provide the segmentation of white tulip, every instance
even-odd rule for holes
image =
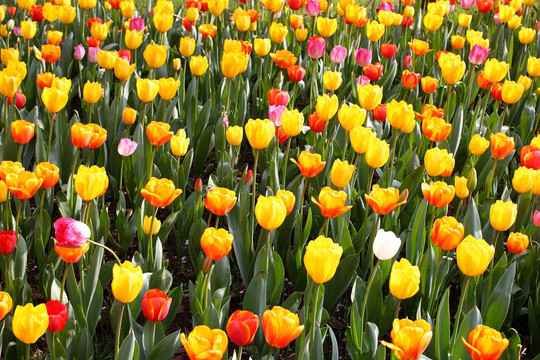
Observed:
[[[386,231],[382,229],[379,229],[375,237],[373,245],[373,251],[376,257],[380,260],[388,260],[392,258],[396,255],[400,248],[401,244],[401,239],[395,235],[392,231]]]

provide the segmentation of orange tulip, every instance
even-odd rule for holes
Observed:
[[[11,133],[14,141],[19,144],[25,144],[29,142],[33,137],[35,133],[34,130],[34,124],[31,123],[24,120],[16,120],[11,123]]]
[[[36,79],[36,83],[42,90],[47,87],[51,87],[54,79],[55,75],[49,72],[44,72],[46,73],[38,74]]]
[[[402,74],[402,79],[401,79],[403,86],[407,89],[412,89],[416,87],[420,81],[421,77],[421,75],[417,73],[410,72],[409,70],[404,70]]]
[[[464,226],[460,223],[453,217],[445,216],[434,221],[433,226],[431,230],[431,237],[434,244],[444,250],[450,251],[455,249],[460,242],[463,238],[464,234]]]
[[[74,123],[71,128],[71,138],[73,145],[79,148],[85,148],[89,144],[92,139],[93,134],[92,129],[81,123]]]
[[[473,360],[498,360],[509,344],[509,340],[502,338],[501,333],[487,326],[479,324],[469,333],[468,342],[463,338],[461,338],[466,348]]]
[[[422,192],[426,200],[433,206],[441,208],[446,206],[453,200],[455,193],[455,188],[451,185],[447,185],[445,182],[439,181],[435,182],[431,182],[430,184],[424,183],[421,186]]]
[[[172,181],[164,178],[162,179],[158,179],[153,176],[141,191],[141,195],[152,205],[156,207],[165,207],[169,205],[182,193],[182,189],[176,189]]]
[[[392,344],[385,341],[381,342],[383,345],[391,349],[399,360],[415,360],[419,358],[426,349],[432,338],[431,326],[425,320],[421,319],[414,321],[407,319],[395,319],[393,323],[393,327],[391,332]]]
[[[392,187],[386,188],[381,188],[375,184],[372,189],[369,195],[367,194],[364,195],[367,202],[370,206],[374,212],[380,215],[385,215],[389,213],[398,207],[406,202],[408,196],[408,192],[407,188],[403,193],[400,194],[398,189]]]
[[[86,253],[89,249],[90,243],[86,242],[82,247],[76,248],[58,247],[60,246],[55,245],[55,252],[67,263],[75,263],[79,261]]]
[[[280,349],[285,347],[302,333],[304,326],[299,324],[299,316],[284,308],[275,305],[271,310],[267,310],[263,313],[262,320],[262,324],[263,330],[266,340],[270,346]]]
[[[293,53],[292,54],[289,50],[283,49],[284,50],[279,50],[274,53],[270,53],[271,57],[278,67],[285,69],[289,68],[291,66],[296,64],[297,60]]]
[[[174,134],[172,131],[169,131],[170,125],[166,123],[153,121],[147,125],[146,130],[146,134],[151,144],[155,146],[160,146],[166,143],[171,139]]]
[[[24,171],[19,174],[8,174],[6,178],[6,183],[10,192],[16,197],[22,200],[29,199],[34,196],[34,195],[41,186],[43,180],[37,177],[37,175],[31,172]]]
[[[42,162],[37,164],[35,168],[35,172],[38,178],[42,179],[43,181],[41,185],[42,188],[50,188],[54,187],[59,180],[59,169],[56,165],[46,162]]]
[[[220,187],[215,187],[208,192],[205,199],[205,206],[209,211],[218,216],[224,216],[235,206],[237,199],[235,191]]]
[[[341,215],[350,210],[353,206],[345,206],[345,202],[347,197],[346,193],[342,191],[338,191],[334,190],[329,187],[324,187],[319,194],[318,201],[312,197],[311,199],[320,209],[323,216],[329,218],[335,218]]]
[[[415,55],[420,56],[424,55],[428,52],[432,51],[434,49],[429,49],[429,43],[426,42],[421,40],[415,39],[413,39],[413,41],[408,43],[411,50]]]
[[[507,240],[507,250],[515,254],[520,254],[525,251],[528,247],[529,243],[529,239],[527,235],[521,233],[517,233],[511,232]]]
[[[447,138],[450,133],[452,127],[451,124],[446,123],[442,118],[436,117],[426,117],[422,122],[422,130],[425,136],[431,141],[436,142],[440,142]]]
[[[510,137],[503,133],[499,132],[495,134],[491,134],[490,139],[492,153],[492,157],[498,160],[501,160],[505,158],[513,151],[515,146],[514,143],[514,138]]]
[[[208,227],[203,233],[200,240],[200,245],[204,252],[210,259],[215,260],[219,260],[228,255],[232,248],[233,236],[227,230],[223,229],[217,229],[213,227]]]
[[[325,162],[321,161],[321,155],[317,154],[313,154],[309,151],[305,150],[301,152],[301,153],[297,160],[291,158],[290,160],[297,165],[300,170],[301,174],[306,177],[309,178],[316,176],[321,172],[325,165]]]
[[[7,175],[12,174],[18,175],[24,171],[24,167],[23,169],[21,162],[14,162],[5,160],[0,163],[0,176],[1,180],[6,181]]]
[[[42,45],[41,48],[41,54],[43,59],[48,63],[53,63],[57,61],[60,58],[61,54],[61,49],[60,47],[55,45],[48,44],[46,45]]]
[[[91,130],[91,139],[89,143],[88,142],[88,147],[92,149],[96,149],[100,146],[106,141],[107,137],[107,131],[98,125],[96,124],[89,124],[85,127],[90,130]]]

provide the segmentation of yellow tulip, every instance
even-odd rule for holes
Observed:
[[[265,229],[269,231],[273,230],[279,227],[284,221],[286,216],[287,210],[285,205],[282,199],[276,196],[271,196],[267,197],[260,195],[257,200],[257,203],[255,207],[255,215],[259,224]]]
[[[467,276],[473,277],[481,274],[486,270],[494,255],[495,251],[494,247],[482,239],[477,239],[470,235],[469,235],[460,242],[456,249],[456,256],[459,269]]]
[[[33,344],[44,334],[49,324],[49,318],[45,304],[41,304],[34,307],[30,302],[24,306],[25,307],[18,305],[14,314],[12,322],[12,330],[14,335],[22,342],[26,344]]]
[[[332,279],[336,271],[339,264],[339,261],[343,253],[342,247],[331,239],[321,235],[307,244],[304,257],[303,259],[306,270],[315,283],[320,284],[325,283]]]
[[[115,264],[113,268],[113,278],[111,286],[114,297],[120,302],[125,304],[133,301],[137,297],[143,286],[143,274],[140,266],[134,267],[130,261],[126,261],[120,265]]]
[[[391,270],[389,284],[389,288],[392,295],[401,300],[410,298],[418,292],[420,283],[420,271],[418,266],[414,266],[405,258],[403,258],[399,261],[394,262]]]
[[[267,147],[273,138],[275,134],[275,129],[274,125],[270,120],[266,119],[263,120],[259,119],[254,120],[250,118],[245,126],[245,131],[247,139],[251,146],[255,149],[263,149]]]

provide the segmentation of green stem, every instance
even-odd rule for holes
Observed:
[[[509,104],[506,104],[503,110],[503,111],[502,115],[501,115],[496,128],[495,127],[494,131],[502,131],[503,122],[507,111],[509,106]]]
[[[375,276],[376,270],[379,266],[380,260],[378,259],[373,270],[370,274],[366,288],[365,296],[364,297],[360,311],[360,316],[362,327],[366,322],[364,318],[365,314],[365,310],[367,305],[367,301],[369,297],[369,295]],[[363,337],[363,327],[360,332],[362,339]]]
[[[275,348],[273,347],[271,347],[269,352],[266,358],[266,360],[269,360],[274,351]]]
[[[26,346],[25,359],[28,360],[30,359],[30,344],[26,344]]]
[[[232,79],[228,78],[227,81],[227,89],[226,106],[226,110],[229,115],[229,111],[230,97],[231,87]]]
[[[316,59],[312,59],[313,62],[312,67],[312,74],[310,88],[310,112],[313,108],[313,103],[315,99],[314,86],[314,82],[316,74],[316,67],[317,61]]]
[[[56,360],[55,342],[56,332],[54,332],[52,333],[51,356],[51,360]]]
[[[102,248],[106,250],[113,255],[113,256],[119,265],[121,264],[121,262],[117,255],[108,247],[107,246],[97,242],[93,241],[89,239],[87,241],[92,244]]]
[[[240,360],[242,359],[243,346],[239,346],[238,355],[237,359]]]
[[[59,301],[62,302],[63,302],[63,297],[65,289],[65,285],[68,272],[69,268],[71,265],[70,263],[66,263],[65,265],[63,274],[61,282],[61,291]]]
[[[122,156],[121,161],[120,177],[119,180],[119,198],[122,193],[122,189],[123,175],[123,170],[124,156]]]
[[[46,159],[47,163],[49,161],[50,149],[52,140],[52,136],[54,124],[54,114],[49,114],[50,116],[50,122],[48,142]],[[6,118],[6,123],[7,121],[7,116]]]
[[[122,320],[125,304],[121,302],[120,308],[120,312],[118,318],[118,320],[116,326],[116,332],[115,351],[115,359],[118,359],[118,354],[120,346],[120,336]]]
[[[314,345],[313,344],[315,339],[315,334],[317,323],[318,302],[318,294],[320,286],[320,284],[316,283],[315,285],[314,292],[314,296],[312,314],[311,332],[310,347]]]
[[[350,132],[346,131],[345,139],[343,147],[342,161],[343,160],[345,159],[346,153],[348,142],[349,133]]]
[[[156,150],[157,150],[157,146],[153,146],[151,158],[150,164],[149,175],[149,181],[152,178],[153,164],[154,159]]]
[[[488,193],[488,197],[493,193],[494,196],[495,192],[493,192],[493,184],[494,176],[498,161],[499,160],[495,159],[487,179],[488,189],[487,188]]]
[[[20,162],[21,155],[22,145],[23,144],[18,144],[17,157],[17,161]]]
[[[286,189],[286,177],[288,164],[289,150],[290,152],[291,137],[289,137],[287,141],[287,143],[285,153],[283,160],[283,184],[282,188],[285,189]]]
[[[327,226],[328,221],[328,217],[325,217],[325,218],[320,231],[319,236],[323,235],[323,233],[324,233]]]
[[[16,236],[18,240],[19,230],[18,226],[19,222],[20,212],[23,200],[21,199],[19,199],[19,203],[18,203],[16,215],[15,230]]]
[[[449,113],[450,109],[450,101],[452,86],[449,84],[447,84],[448,89],[447,98],[447,102],[446,106],[445,115],[447,118],[447,122],[450,123],[451,123],[451,117]]]
[[[11,277],[8,270],[8,258],[7,254],[3,254],[4,260],[4,275],[6,284],[6,288],[7,292],[13,291],[12,290],[12,282]]]
[[[205,311],[208,306],[208,294],[211,290],[210,287],[210,281],[211,273],[213,269],[213,262],[212,260],[210,268],[207,274],[205,274],[203,284],[203,293],[202,302],[203,308]]]
[[[268,272],[270,260],[270,239],[271,231],[266,231],[265,250],[266,255],[265,258],[265,282],[268,277]]]
[[[400,306],[401,302],[401,299],[398,299],[396,305],[394,315],[394,319],[398,319]]]
[[[399,137],[399,130],[395,129],[394,131],[393,138],[391,153],[389,160],[390,169],[387,176],[387,180],[386,184],[388,187],[391,183],[393,174],[394,160],[397,142],[397,138]]]
[[[466,276],[462,290],[462,292],[459,303],[454,324],[454,333],[457,334],[459,329],[461,314],[465,296],[466,298],[468,288],[470,281],[470,277]]]
[[[252,186],[252,198],[251,219],[251,226],[252,244],[253,247],[254,232],[255,233],[254,229],[255,229],[254,221],[255,217],[255,211],[256,189],[257,169],[259,153],[260,149],[256,149],[255,154],[254,167],[252,181],[253,181]]]
[[[150,271],[154,272],[153,271],[154,264],[153,243],[153,227],[154,221],[156,217],[158,209],[158,207],[155,207],[150,224],[150,228],[148,236],[148,258],[150,266]]]

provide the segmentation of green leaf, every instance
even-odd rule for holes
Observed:
[[[482,322],[481,314],[477,307],[474,307],[463,319],[457,335],[453,340],[452,355],[453,359],[468,359],[469,357],[468,353],[463,343],[462,338],[468,339],[468,335],[472,329]]]
[[[448,359],[449,350],[451,333],[450,332],[450,318],[449,305],[450,289],[448,288],[445,292],[441,301],[439,307],[437,314],[435,332],[435,350],[438,360],[443,360]]]
[[[182,345],[180,339],[180,331],[177,331],[169,335],[159,342],[149,354],[145,360],[156,360],[171,359],[180,347]]]
[[[423,252],[424,245],[426,236],[426,227],[425,222],[426,214],[428,207],[428,203],[424,198],[418,206],[415,211],[412,220],[412,230],[410,238],[410,241],[407,241],[406,246],[406,256],[410,260],[412,264],[417,265]]]
[[[356,269],[358,266],[360,258],[359,254],[345,256],[340,262],[334,276],[327,284],[326,288],[330,290],[325,293],[324,307],[331,313],[349,285],[356,274]]]
[[[514,261],[507,269],[502,276],[492,292],[483,312],[484,316],[484,324],[493,328],[499,330],[506,317],[510,303],[516,270],[516,264]]]
[[[478,239],[482,239],[482,229],[480,217],[474,200],[469,203],[467,211],[464,217],[463,223],[465,230],[465,236],[470,235]]]
[[[117,354],[117,359],[123,359],[128,360],[132,359],[134,360],[138,360],[139,347],[134,335],[133,330],[130,330],[129,334],[125,339]]]

